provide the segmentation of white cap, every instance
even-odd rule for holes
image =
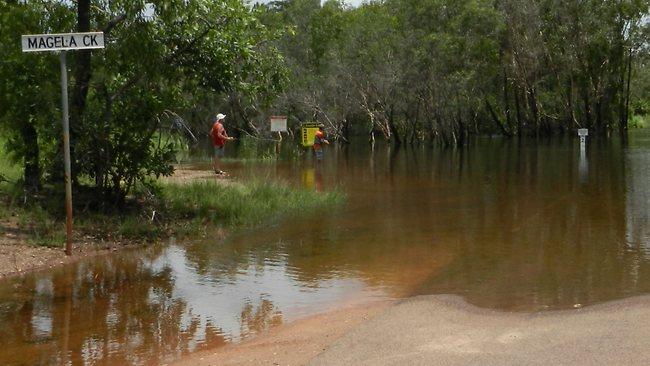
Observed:
[[[226,115],[224,114],[219,113],[218,115],[217,113],[216,120],[220,121],[218,120],[222,120],[225,119]]]

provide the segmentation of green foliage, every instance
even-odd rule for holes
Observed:
[[[415,143],[424,138],[431,140],[441,138],[445,144],[461,144],[469,133],[537,134],[586,127],[600,131],[625,126],[628,115],[626,108],[629,101],[648,99],[648,61],[649,0],[629,0],[614,2],[592,1],[571,2],[540,0],[531,1],[443,0],[422,1],[392,0],[366,2],[355,8],[348,8],[336,2],[319,3],[311,0],[285,0],[271,3],[265,22],[273,26],[283,25],[292,30],[278,43],[292,71],[292,80],[279,104],[281,108],[292,112],[296,121],[317,120],[325,123],[332,139],[346,139],[350,131],[378,131],[391,141]],[[627,88],[632,69],[631,91]]]
[[[98,62],[94,66],[98,88],[89,92],[89,109],[83,124],[84,145],[77,145],[81,158],[80,169],[94,178],[98,186],[112,190],[125,196],[134,183],[152,175],[157,176],[170,174],[175,153],[173,144],[160,144],[151,137],[160,129],[166,111],[185,108],[190,96],[197,92],[194,88],[215,92],[238,90],[243,93],[256,94],[267,85],[264,80],[276,71],[273,66],[263,69],[258,68],[266,59],[275,57],[271,51],[257,47],[269,35],[249,10],[240,1],[226,0],[221,2],[203,1],[176,1],[154,2],[148,18],[141,17],[142,7],[126,11],[127,19],[113,30],[114,44],[98,57]],[[119,14],[107,7],[97,22],[101,24]]]
[[[7,142],[3,136],[0,136],[0,186],[8,181],[10,182],[15,182],[20,179],[22,172],[20,165],[11,159],[8,152],[6,150]]]
[[[146,241],[147,240],[154,240],[164,233],[161,229],[160,226],[144,217],[135,215],[127,215],[122,217],[114,223],[116,229],[117,238],[123,238]]]
[[[71,128],[75,182],[90,181],[106,202],[123,203],[128,193],[135,185],[151,176],[169,175],[172,171],[170,164],[175,159],[175,146],[155,137],[173,121],[174,112],[196,108],[196,102],[212,104],[215,99],[234,92],[249,100],[267,101],[283,87],[284,73],[282,58],[270,41],[278,35],[260,23],[257,12],[237,0],[116,1],[111,2],[82,0],[78,4],[89,3],[87,16],[90,28],[105,31],[106,49],[93,51],[88,62],[83,61],[88,51],[70,52]],[[77,29],[77,3],[46,0],[21,3],[0,1],[0,48],[4,59],[0,66],[0,76],[3,80],[0,90],[0,128],[10,137],[9,146],[17,160],[22,160],[27,168],[29,158],[34,169],[40,169],[33,159],[44,164],[52,179],[61,179],[59,111],[60,100],[58,63],[55,55],[49,53],[21,54],[18,40],[21,34],[68,32]]]
[[[632,128],[637,128],[642,129],[650,127],[650,115],[633,115],[630,121],[629,127]]]
[[[645,116],[650,114],[650,99],[647,99],[643,100],[635,100],[632,104],[631,108],[631,112],[636,115],[641,115]]]
[[[60,79],[58,57],[50,53],[28,54],[21,53],[20,40],[21,34],[31,34],[67,30],[66,25],[71,23],[72,17],[67,8],[60,3],[44,1],[33,1],[28,4],[0,1],[0,52],[3,56],[0,64],[0,133],[7,138],[5,145],[12,154],[11,159],[26,166],[25,173],[30,172],[28,185],[37,185],[40,175],[38,166],[52,158],[39,156],[39,151],[49,153],[57,151],[57,143],[60,139],[59,107],[61,102],[60,89]]]

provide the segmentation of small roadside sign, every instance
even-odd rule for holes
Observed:
[[[271,126],[270,127],[271,132],[286,132],[287,130],[287,117],[285,116],[271,116],[270,121]]]
[[[104,36],[103,32],[88,32],[84,33],[47,34],[33,35],[22,35],[22,52],[59,51],[83,49],[97,49],[104,48]]]
[[[578,135],[580,139],[581,145],[585,143],[586,142],[586,138],[588,135],[588,129],[578,129]]]

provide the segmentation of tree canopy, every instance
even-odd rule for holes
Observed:
[[[648,20],[649,2],[644,0],[586,1],[442,0],[415,1],[405,0],[369,1],[354,9],[334,0],[322,4],[308,0],[275,1],[267,7],[276,16],[272,20],[292,24],[296,32],[286,34],[280,43],[280,48],[292,70],[292,80],[283,98],[287,110],[295,111],[297,119],[316,117],[330,124],[333,131],[343,134],[347,131],[378,131],[393,141],[414,143],[438,138],[446,144],[461,144],[469,134],[538,135],[584,127],[603,132],[627,129],[631,104],[643,104],[648,98],[647,90]]]
[[[300,122],[317,120],[325,123],[332,138],[347,142],[353,134],[384,135],[390,142],[414,144],[438,141],[446,145],[462,145],[472,134],[501,134],[506,136],[545,135],[584,127],[605,134],[618,129],[624,135],[632,115],[647,115],[649,109],[650,73],[648,63],[650,29],[648,0],[588,1],[540,0],[527,1],[503,0],[395,0],[369,1],[353,8],[338,0],[286,0],[255,4],[234,0],[140,0],[18,1],[0,0],[0,79],[0,127],[16,160],[23,162],[26,187],[37,190],[43,181],[61,179],[59,109],[60,104],[58,62],[54,54],[21,54],[20,34],[104,31],[107,45],[105,50],[70,52],[72,145],[74,181],[92,185],[108,201],[122,202],[136,182],[171,173],[175,147],[162,133],[183,119],[194,132],[206,132],[211,115],[218,110],[228,114],[235,130],[254,135],[264,134],[270,114],[287,114],[293,128]]]

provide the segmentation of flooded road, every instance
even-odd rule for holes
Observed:
[[[208,238],[190,243],[171,243],[83,261],[69,267],[26,276],[0,284],[0,364],[158,364],[178,358],[183,354],[232,342],[290,320],[346,304],[362,303],[370,299],[399,298],[422,294],[454,293],[481,307],[520,311],[572,308],[650,292],[650,133],[636,131],[625,148],[618,141],[589,141],[586,153],[581,156],[578,142],[572,139],[542,141],[491,139],[476,139],[470,148],[459,150],[423,149],[398,151],[379,145],[372,151],[364,144],[328,150],[323,167],[315,167],[309,158],[252,164],[230,163],[227,168],[234,177],[284,180],[290,184],[320,190],[339,189],[347,194],[347,202],[342,208],[274,221],[263,228],[236,232],[223,242]]]

